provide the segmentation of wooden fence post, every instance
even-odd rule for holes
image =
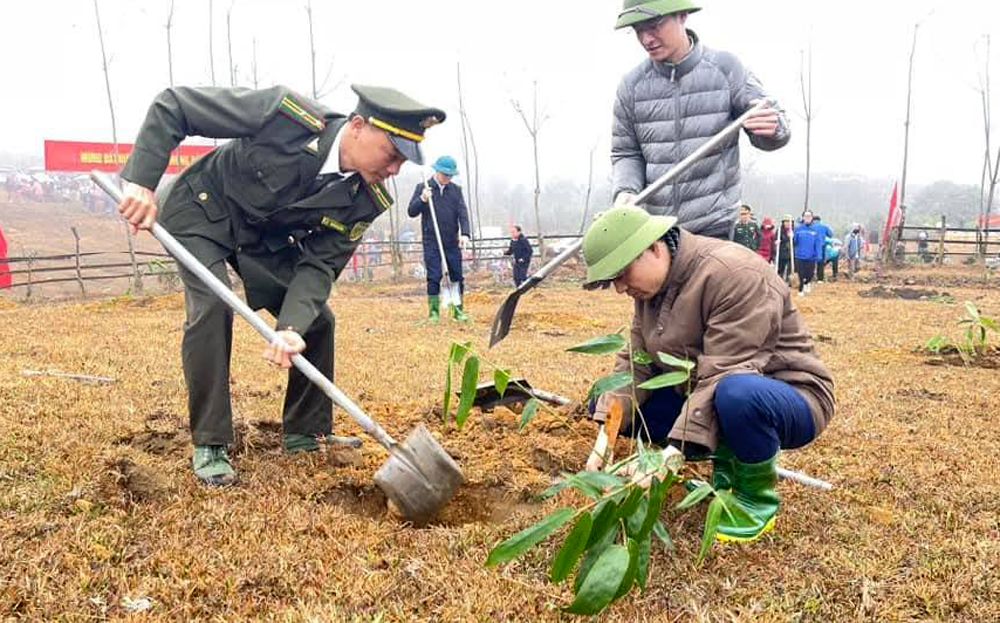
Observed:
[[[86,295],[84,283],[81,270],[80,251],[80,238],[77,230],[75,226],[71,226],[71,230],[75,240],[75,264],[77,280],[81,291],[81,295],[85,297]]]
[[[941,228],[940,233],[938,255],[936,263],[939,265],[943,265],[944,253],[944,245],[947,231],[946,220],[946,215],[941,215]]]
[[[28,279],[26,289],[25,300],[29,300],[32,298],[33,290],[33,267],[36,254],[35,252],[24,252],[22,247],[22,256],[26,258],[28,269]]]

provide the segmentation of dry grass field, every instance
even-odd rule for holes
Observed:
[[[426,305],[420,283],[338,287],[330,302],[337,316],[337,384],[399,438],[418,422],[427,425],[464,468],[469,483],[434,525],[417,530],[390,519],[371,476],[387,455],[370,439],[357,456],[328,452],[290,458],[280,450],[280,411],[285,378],[260,360],[260,339],[238,320],[231,383],[239,437],[235,449],[241,485],[226,491],[205,490],[192,477],[179,349],[184,311],[182,294],[28,305],[0,300],[0,620],[129,621],[554,621],[574,618],[561,613],[570,592],[545,581],[552,548],[539,548],[507,567],[486,569],[482,565],[491,546],[542,517],[557,504],[535,499],[560,471],[581,468],[592,441],[594,427],[565,413],[543,413],[522,433],[510,411],[474,414],[461,432],[443,427],[439,412],[450,340],[469,340],[483,352],[492,315],[505,293],[485,285],[472,288],[466,302],[475,324],[423,326]],[[805,450],[784,454],[782,464],[836,484],[830,493],[781,482],[784,504],[775,532],[753,545],[717,547],[702,567],[694,565],[705,507],[663,517],[678,549],[672,554],[655,545],[650,588],[611,607],[603,621],[1000,621],[1000,377],[995,369],[938,364],[917,350],[937,332],[957,337],[966,299],[993,317],[1000,315],[998,281],[972,269],[915,269],[881,278],[890,298],[860,297],[876,283],[827,283],[805,299],[796,299],[837,382],[838,414],[825,435]],[[586,293],[567,283],[554,283],[522,298],[512,334],[485,357],[525,376],[537,387],[572,397],[582,397],[611,361],[567,353],[566,347],[621,328],[630,319],[631,301],[608,292]],[[90,385],[53,377],[24,377],[23,370],[50,370],[113,377],[114,384]],[[891,288],[904,285],[951,295],[914,300],[893,297]],[[360,432],[340,411],[335,426],[343,435]],[[146,597],[153,607],[130,615],[129,605]]]

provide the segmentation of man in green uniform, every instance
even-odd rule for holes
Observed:
[[[334,316],[326,304],[333,282],[337,279],[371,222],[393,203],[381,183],[398,172],[405,159],[422,164],[421,142],[426,129],[446,119],[443,110],[422,105],[394,89],[354,85],[359,101],[354,113],[346,116],[327,110],[322,105],[279,86],[268,89],[170,88],[158,95],[151,106],[121,178],[127,181],[119,211],[137,229],[148,229],[157,220],[228,286],[227,263],[243,278],[248,305],[274,314],[280,340],[266,347],[264,359],[290,371],[283,413],[284,446],[289,453],[318,449],[317,438],[332,433],[332,402],[290,363],[292,354],[300,353],[332,380],[334,368]],[[233,312],[193,275],[182,268],[187,314],[182,349],[194,453],[193,465],[196,476],[208,485],[226,486],[237,480],[225,448],[233,441],[229,381]],[[162,192],[162,214],[152,193],[168,164],[171,151],[188,135],[232,139],[195,163]]]

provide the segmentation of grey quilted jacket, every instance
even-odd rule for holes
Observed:
[[[658,63],[648,59],[626,75],[619,85],[614,108],[612,151],[614,197],[624,191],[638,193],[749,108],[751,100],[768,97],[760,82],[733,54],[706,48],[689,29],[694,46],[688,56],[678,64]],[[690,232],[727,239],[741,199],[741,182],[738,133],[716,151],[696,163],[674,183],[666,186],[652,196],[645,206],[651,213],[677,216],[680,224]],[[778,133],[769,139],[748,134],[752,144],[762,150],[775,150],[785,145],[791,137],[787,118],[782,111]]]

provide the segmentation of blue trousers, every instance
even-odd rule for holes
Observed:
[[[423,248],[423,254],[427,275],[427,295],[432,296],[440,295],[440,282],[443,276],[442,264],[436,240],[431,240],[432,245],[424,243]],[[445,244],[445,256],[451,281],[459,284],[460,292],[464,292],[461,249],[456,246],[450,247]]]
[[[726,377],[717,386],[714,402],[722,439],[742,463],[758,463],[773,457],[780,448],[791,449],[802,447],[812,441],[816,435],[815,426],[808,403],[792,386],[782,381],[752,374],[738,374]],[[681,411],[685,398],[671,388],[655,390],[641,408],[646,424],[645,430],[638,422],[639,433],[644,439],[663,444]],[[631,431],[622,431],[622,435],[631,435]]]

